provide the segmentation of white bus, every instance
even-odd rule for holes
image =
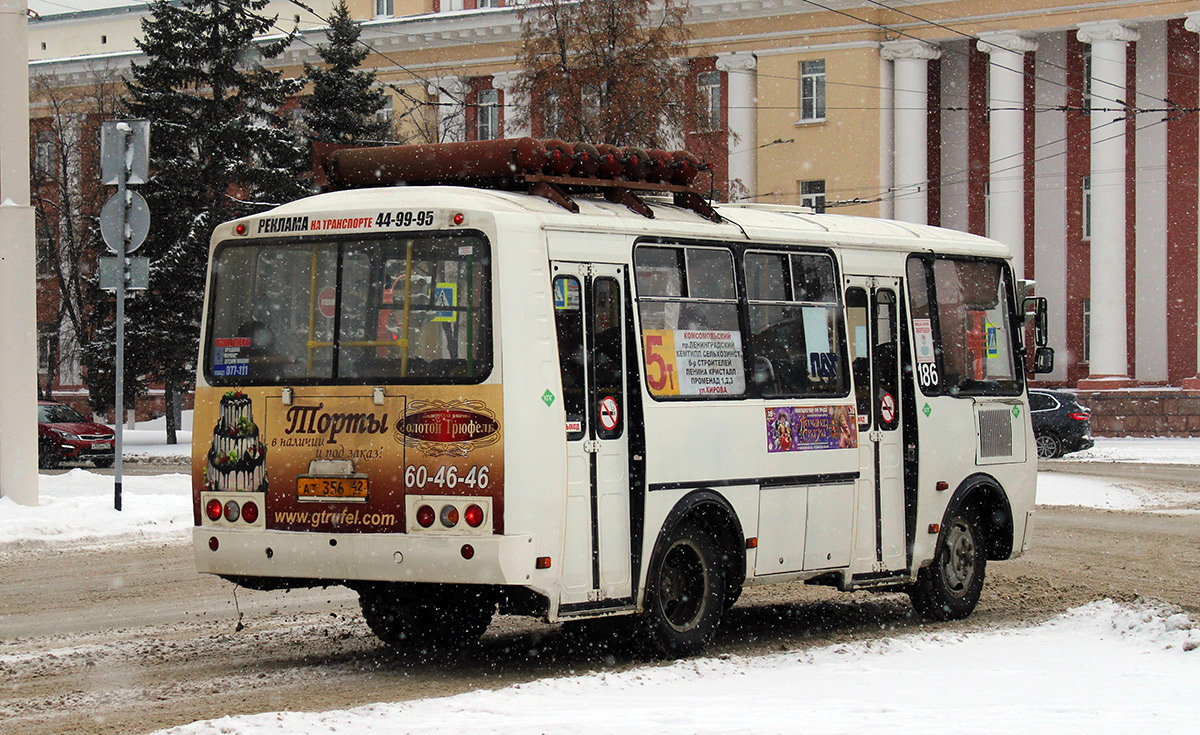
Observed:
[[[442,184],[353,188],[323,193],[218,227],[213,236],[197,384],[193,468],[197,568],[257,589],[342,583],[358,591],[367,623],[382,640],[398,647],[460,641],[482,634],[496,610],[556,621],[627,615],[662,656],[690,655],[702,649],[744,586],[803,580],[847,589],[906,589],[919,613],[936,620],[967,616],[979,598],[987,562],[1018,557],[1030,543],[1037,458],[1025,393],[1025,287],[1014,281],[1005,245],[947,229],[761,205],[707,205],[695,191],[661,171],[630,182],[577,167],[590,151],[576,146],[572,171],[527,164],[501,188]],[[353,184],[354,165],[392,184],[379,151],[367,151],[330,178]],[[1038,319],[1036,369],[1049,369],[1044,300],[1031,300]],[[675,171],[689,159],[652,152],[652,162]],[[479,150],[452,144],[437,149],[463,161]],[[559,148],[522,140],[550,163]],[[454,181],[441,170],[424,178]],[[642,152],[616,151],[627,162]]]

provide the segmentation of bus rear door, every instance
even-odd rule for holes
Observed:
[[[625,372],[624,307],[625,267],[620,265],[553,262],[552,267],[554,305],[566,412],[567,456],[567,498],[561,605],[567,613],[571,608],[608,607],[632,603],[628,436],[626,430],[627,382]]]

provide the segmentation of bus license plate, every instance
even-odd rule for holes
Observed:
[[[367,478],[315,477],[300,477],[297,481],[297,490],[298,498],[302,500],[366,500],[368,496],[368,483]]]

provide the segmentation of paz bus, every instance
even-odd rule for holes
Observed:
[[[1017,557],[1029,546],[1034,509],[1036,454],[1025,390],[1026,370],[1048,371],[1044,299],[1024,299],[1031,284],[1014,280],[1007,247],[984,238],[932,227],[755,204],[711,205],[694,181],[703,166],[690,154],[525,139],[470,143],[324,151],[316,177],[325,192],[216,227],[212,240],[197,381],[192,467],[197,569],[255,589],[341,584],[358,592],[366,623],[384,642],[399,647],[461,642],[482,635],[496,611],[560,622],[627,615],[651,650],[668,657],[700,652],[745,586],[800,581],[849,589],[906,590],[921,615],[942,620],[968,616],[979,599],[987,562]]]

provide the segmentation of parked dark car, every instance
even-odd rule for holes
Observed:
[[[1038,457],[1044,459],[1059,457],[1065,454],[1090,448],[1095,445],[1090,430],[1090,409],[1079,402],[1075,394],[1066,391],[1045,389],[1030,389],[1028,392]]]
[[[90,460],[98,467],[110,467],[114,462],[115,432],[105,425],[90,421],[68,406],[54,402],[40,401],[38,406],[39,436],[39,468],[54,468],[65,462],[78,462]]]

